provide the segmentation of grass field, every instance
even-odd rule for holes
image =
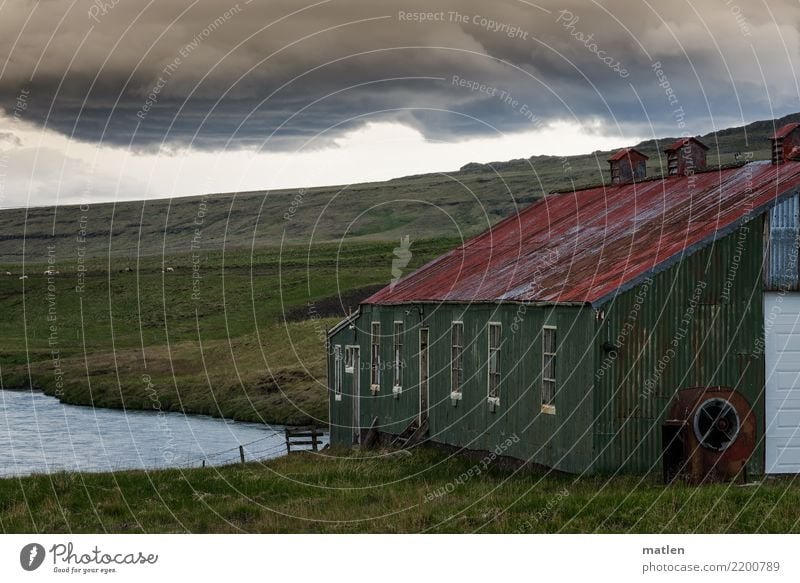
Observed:
[[[107,532],[111,533],[166,532],[222,533],[228,532],[307,533],[450,532],[549,533],[558,532],[783,533],[800,531],[796,509],[800,501],[800,484],[787,478],[744,487],[730,484],[700,487],[662,486],[655,477],[571,477],[504,471],[421,448],[409,456],[359,453],[344,456],[301,453],[263,463],[200,469],[104,474],[60,474],[0,480],[0,529],[4,532]]]
[[[324,331],[357,306],[365,295],[390,281],[394,243],[367,243],[323,245],[204,255],[197,272],[192,267],[191,256],[172,256],[168,264],[174,271],[162,273],[161,259],[144,257],[134,264],[115,262],[111,267],[101,259],[87,260],[82,292],[76,291],[79,274],[73,266],[57,265],[58,276],[43,275],[46,265],[29,266],[30,278],[0,277],[0,307],[5,319],[0,331],[0,367],[3,388],[37,387],[70,403],[119,408],[151,408],[154,389],[164,410],[183,411],[244,420],[288,424],[327,421],[327,405]],[[413,241],[410,270],[455,245],[453,240]]]

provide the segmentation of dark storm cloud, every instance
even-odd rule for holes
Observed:
[[[418,3],[332,0],[315,4],[284,0],[250,3],[162,1],[148,5],[127,1],[36,2],[13,0],[0,8],[0,105],[9,116],[19,109],[20,91],[30,92],[20,117],[83,140],[151,148],[165,142],[208,148],[259,146],[269,149],[316,147],[367,120],[398,120],[418,128],[430,139],[447,139],[528,129],[557,120],[601,121],[611,132],[633,133],[680,134],[683,125],[704,129],[798,110],[797,64],[800,59],[800,7],[789,0],[761,5],[734,1],[649,3],[614,0],[602,3],[502,1],[495,4],[455,0]]]

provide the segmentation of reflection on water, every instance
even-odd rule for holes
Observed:
[[[138,411],[127,411],[66,405],[52,397],[32,392],[0,391],[0,477],[62,471],[100,472],[127,469],[182,467],[199,467],[204,459],[213,466],[239,461],[239,444],[244,445],[246,460],[273,458],[286,453],[283,426],[234,422],[202,416]],[[327,443],[326,435],[321,444]]]

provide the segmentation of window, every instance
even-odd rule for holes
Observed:
[[[393,383],[394,389],[400,389],[402,386],[403,374],[402,376],[403,362],[403,344],[404,326],[403,322],[394,322],[393,347],[393,361],[394,379]]]
[[[501,325],[498,323],[489,323],[488,330],[488,399],[495,404],[499,404],[500,396],[500,382],[501,378],[500,359],[501,337]]]
[[[460,398],[462,390],[463,376],[463,322],[453,322],[451,328],[451,397]]]
[[[355,352],[354,347],[350,346],[345,346],[345,352],[344,365],[346,373],[354,373],[354,356]]]
[[[542,386],[541,390],[542,404],[542,412],[550,414],[555,414],[555,396],[557,387],[556,382],[556,353],[557,349],[556,332],[556,328],[552,326],[546,326],[543,328],[542,341],[542,352],[543,356],[542,365]]]
[[[371,350],[370,377],[371,389],[374,391],[378,391],[380,386],[380,370],[381,366],[380,359],[380,322],[373,322],[371,325]]]
[[[334,348],[334,386],[335,400],[341,400],[342,392],[342,380],[341,376],[342,362],[341,346],[337,344]]]

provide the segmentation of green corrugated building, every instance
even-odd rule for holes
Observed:
[[[773,160],[714,170],[705,169],[705,152],[694,139],[668,150],[670,172],[653,180],[617,167],[635,163],[636,150],[624,150],[611,159],[612,185],[549,195],[456,249],[391,284],[362,303],[357,312],[329,331],[330,441],[335,445],[359,444],[369,435],[389,442],[400,436],[475,452],[496,451],[510,458],[574,474],[662,471],[665,451],[680,440],[685,466],[701,463],[759,473],[800,471],[800,414],[795,438],[785,427],[800,393],[783,370],[795,365],[789,345],[796,336],[789,315],[798,289],[798,200],[800,169],[792,144],[800,142],[800,129],[791,126],[775,134]],[[800,354],[800,323],[796,335]]]

